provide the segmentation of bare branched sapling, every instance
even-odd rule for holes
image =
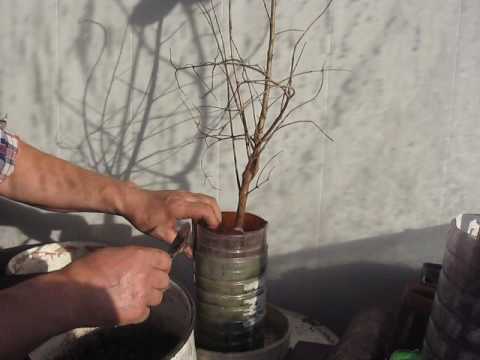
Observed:
[[[238,200],[235,229],[243,232],[243,227],[248,198],[251,192],[259,188],[270,176],[270,172],[264,170],[271,162],[272,158],[260,169],[260,160],[267,146],[279,131],[292,125],[303,124],[312,124],[330,140],[332,140],[314,120],[292,120],[293,115],[301,108],[317,99],[322,89],[325,71],[330,70],[325,68],[299,72],[298,67],[305,49],[305,36],[326,12],[333,0],[329,1],[319,14],[302,30],[291,29],[277,32],[277,0],[261,0],[264,6],[268,27],[268,32],[264,65],[252,64],[242,57],[235,40],[232,7],[232,0],[228,0],[228,30],[223,30],[213,0],[207,4],[200,2],[200,8],[210,28],[216,46],[217,54],[213,61],[192,65],[178,65],[171,61],[174,68],[179,89],[184,94],[184,90],[179,78],[179,73],[186,72],[198,75],[199,69],[209,68],[210,79],[199,78],[205,88],[205,96],[213,96],[218,88],[224,87],[225,102],[220,106],[208,106],[208,109],[201,109],[185,100],[185,105],[193,112],[209,111],[215,117],[214,126],[201,129],[200,134],[207,143],[207,148],[222,141],[231,141],[232,153],[238,190]],[[275,51],[278,36],[289,31],[300,33],[291,51],[287,74],[279,79],[274,79],[273,72]],[[295,94],[294,81],[299,77],[316,73],[321,75],[320,85],[311,97],[295,104],[293,100]],[[244,156],[240,157],[240,151],[245,151]],[[240,159],[246,159],[242,165]],[[266,172],[268,177],[262,179]]]

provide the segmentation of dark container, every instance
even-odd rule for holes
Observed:
[[[467,294],[471,296],[480,298],[480,278],[478,275],[480,271],[477,267],[467,262],[460,256],[447,249],[444,256],[443,263],[443,276],[452,284],[461,289],[461,293]]]
[[[480,359],[480,241],[457,227],[457,222],[453,220],[449,229],[447,246],[444,257],[435,298],[425,338],[423,354],[424,359],[431,359],[448,360],[452,359],[463,360]]]
[[[453,313],[458,314],[469,319],[472,323],[480,323],[480,306],[479,297],[472,296],[467,293],[458,286],[451,282],[444,273],[441,274],[436,294],[439,300],[446,304]]]
[[[197,343],[200,348],[221,352],[245,351],[262,348],[264,340],[264,324],[266,315],[267,295],[265,278],[267,265],[267,245],[266,238],[267,222],[259,217],[251,214],[246,214],[244,232],[234,231],[235,212],[223,212],[222,217],[222,226],[214,231],[202,224],[196,224],[195,229],[194,257],[195,261],[195,280],[197,304],[197,320],[196,329]]]
[[[466,346],[480,353],[480,328],[475,324],[470,321],[470,319],[462,317],[455,313],[444,304],[437,294],[437,296],[434,301],[433,310],[431,316],[431,320],[438,328],[442,329],[443,333],[449,338],[461,342],[465,342]]]
[[[480,360],[480,354],[472,349],[463,341],[450,338],[430,319],[425,340],[430,353],[435,356],[440,360]]]

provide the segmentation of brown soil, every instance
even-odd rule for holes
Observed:
[[[222,222],[218,228],[212,231],[219,234],[223,234],[230,235],[242,233],[239,231],[234,229],[235,225],[235,220],[236,212],[222,212]],[[255,231],[259,230],[266,225],[266,221],[259,217],[248,212],[245,216],[244,224],[243,228],[244,232]],[[201,225],[206,226],[205,223]]]

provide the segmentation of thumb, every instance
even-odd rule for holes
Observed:
[[[158,239],[166,241],[168,243],[172,243],[175,239],[177,235],[177,230],[176,232],[175,226],[171,227],[167,227],[161,230],[159,229],[155,231],[152,235]]]
[[[134,324],[139,324],[147,320],[150,314],[150,309],[147,305],[144,309],[143,313],[136,319],[135,318]]]

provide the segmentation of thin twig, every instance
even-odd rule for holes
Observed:
[[[296,120],[298,121],[294,121],[286,123],[283,124],[276,129],[276,132],[285,127],[294,125],[303,124],[310,124],[314,126],[329,140],[333,142],[334,142],[334,139],[328,135],[328,133],[318,125],[315,121],[311,120]]]
[[[262,177],[264,172],[268,166],[276,157],[280,155],[283,151],[281,150],[272,156],[265,164],[258,174],[255,186],[251,189],[250,188],[249,193],[251,193],[256,190],[258,189],[270,180],[270,177],[274,169],[274,167],[271,168],[266,178],[262,180]]]

